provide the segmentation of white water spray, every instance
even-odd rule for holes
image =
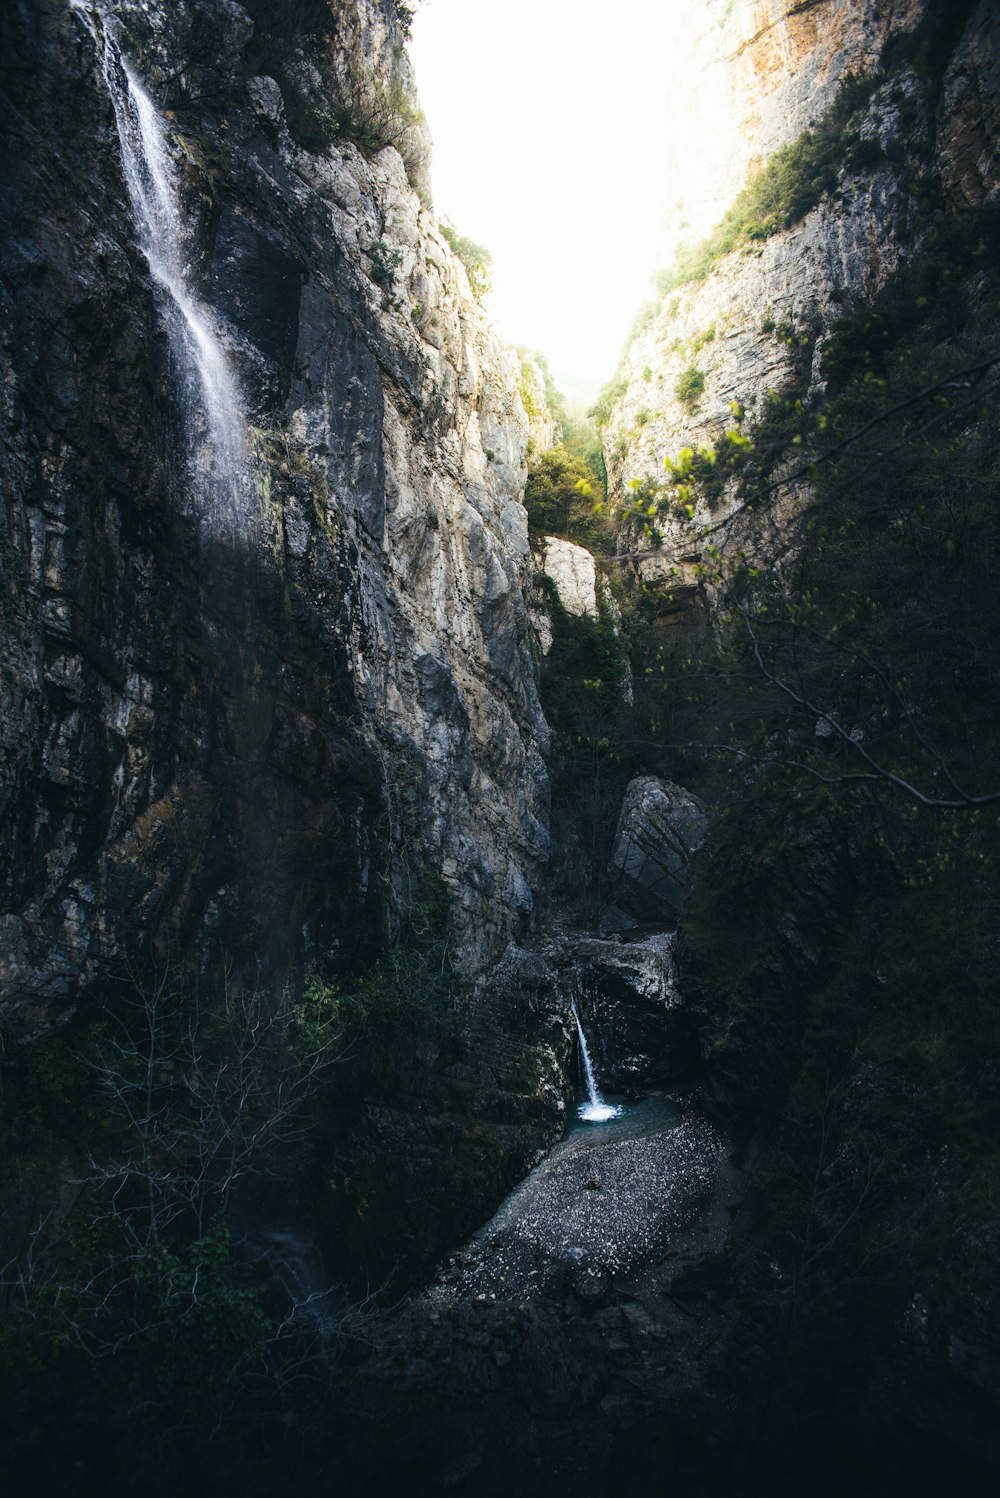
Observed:
[[[137,239],[161,295],[160,304],[179,375],[190,435],[203,428],[204,447],[192,453],[207,497],[211,497],[214,528],[228,520],[234,530],[240,519],[249,477],[245,422],[238,391],[216,324],[209,310],[200,304],[190,284],[189,232],[181,214],[175,167],[168,150],[164,123],[150,98],[121,54],[111,23],[100,10],[80,0],[71,0],[72,7],[83,18],[99,50],[104,77],[115,114],[124,178],[133,214]]]
[[[576,1005],[572,1003],[571,1008],[577,1028],[580,1053],[582,1059],[589,1101],[578,1106],[578,1116],[582,1121],[595,1122],[602,1122],[619,1115],[622,1109],[605,1102],[598,1088],[585,1035]]]

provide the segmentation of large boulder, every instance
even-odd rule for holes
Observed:
[[[613,1093],[659,1085],[684,1075],[696,1061],[690,1022],[679,986],[672,933],[657,933],[640,942],[586,940],[577,947],[572,971],[577,1000],[599,1084]]]
[[[562,606],[567,612],[578,617],[588,616],[596,618],[599,612],[597,573],[595,559],[588,549],[567,540],[552,536],[546,536],[537,557],[541,570],[555,586]]]
[[[698,799],[683,787],[650,775],[630,781],[623,801],[609,867],[611,879],[611,908],[608,924],[626,926],[632,922],[671,922],[680,912],[687,889],[691,859],[701,845],[707,825],[707,814]],[[609,919],[614,912],[627,919],[616,921]]]

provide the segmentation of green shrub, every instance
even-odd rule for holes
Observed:
[[[136,1357],[135,1390],[140,1408],[148,1404],[155,1423],[166,1409],[191,1432],[204,1438],[216,1428],[238,1380],[261,1360],[271,1327],[254,1290],[232,1284],[230,1235],[224,1223],[213,1223],[204,1236],[178,1252],[163,1244],[146,1246],[137,1257],[132,1278],[143,1307]]]
[[[531,533],[535,535],[555,534],[598,551],[613,549],[613,534],[604,511],[604,490],[596,476],[591,462],[562,444],[544,452],[530,463],[524,498]]]
[[[743,1283],[783,1330],[771,1363],[782,1410],[809,1424],[810,1460],[815,1440],[812,1417],[833,1389],[845,1407],[869,1400],[872,1375],[897,1359],[902,1319],[918,1291],[950,1323],[979,1316],[986,1259],[995,1255],[996,1205],[983,1183],[995,1178],[997,1132],[995,935],[1000,904],[999,805],[943,805],[1000,790],[1000,597],[995,586],[1000,530],[995,494],[1000,451],[995,359],[1000,315],[1000,214],[989,208],[934,222],[922,249],[868,304],[857,304],[827,332],[823,393],[810,402],[782,393],[752,427],[745,496],[764,512],[796,434],[803,440],[796,471],[811,482],[798,519],[783,487],[781,532],[745,513],[740,538],[747,552],[717,569],[722,650],[704,679],[712,700],[701,721],[702,740],[726,746],[732,767],[709,841],[698,863],[683,929],[705,988],[705,1051],[730,1100],[768,1120],[769,1156],[757,1179],[751,1254],[773,1254],[781,1277]],[[790,329],[796,358],[809,359]]]
[[[690,366],[680,376],[675,386],[675,394],[677,398],[689,411],[693,411],[698,404],[705,388],[705,376],[703,372],[694,366]]]
[[[661,272],[657,278],[661,296],[682,285],[703,281],[720,259],[736,249],[758,243],[802,220],[837,183],[839,169],[846,155],[854,148],[871,166],[877,159],[874,146],[860,146],[855,117],[870,99],[879,81],[877,76],[847,78],[830,108],[819,121],[790,144],[778,150],[744,189],[709,236],[696,245],[680,249],[671,270]]]
[[[618,374],[603,387],[595,403],[588,413],[599,430],[607,424],[614,406],[625,394],[628,387],[628,382],[624,374]]]
[[[371,244],[368,250],[368,254],[371,265],[371,278],[379,284],[388,285],[394,282],[403,258],[401,250],[390,247],[384,239],[378,239]]]
[[[480,302],[492,289],[492,257],[488,249],[466,237],[460,235],[449,225],[441,224],[441,233],[454,253],[464,266],[469,280],[470,288],[475,299]]]

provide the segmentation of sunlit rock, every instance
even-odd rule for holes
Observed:
[[[597,617],[598,609],[596,565],[593,555],[584,547],[558,537],[546,536],[541,543],[539,558],[542,570],[555,586],[562,607],[568,612],[578,617],[586,616]]]

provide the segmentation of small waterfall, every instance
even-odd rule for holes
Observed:
[[[570,1006],[577,1026],[580,1054],[582,1059],[588,1095],[588,1101],[579,1106],[578,1115],[581,1120],[591,1122],[601,1122],[620,1115],[621,1108],[606,1103],[598,1089],[586,1038],[575,1002]]]
[[[209,309],[200,304],[191,285],[188,227],[182,218],[175,166],[168,150],[164,123],[150,98],[123,57],[114,35],[113,24],[100,9],[81,0],[70,0],[74,10],[81,15],[97,45],[116,120],[123,174],[132,210],[138,244],[149,264],[178,372],[199,490],[211,501],[211,528],[236,530],[244,511],[249,472],[245,422],[238,389],[216,324]],[[205,439],[199,452],[193,439],[201,429]]]

